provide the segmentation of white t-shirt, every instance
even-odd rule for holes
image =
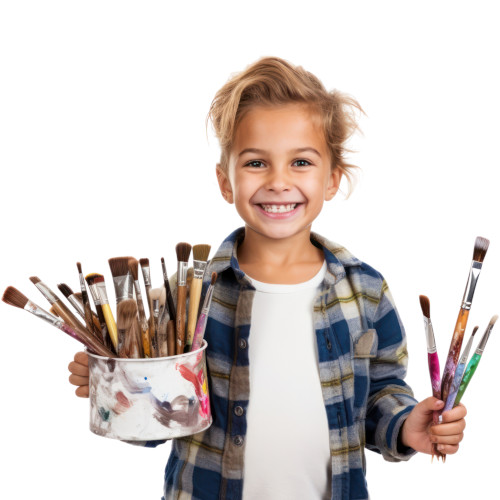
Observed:
[[[244,475],[243,500],[260,500],[273,499],[299,500],[330,499],[331,475],[328,422],[319,377],[317,348],[313,320],[313,301],[326,272],[326,261],[318,274],[307,282],[291,285],[262,283],[250,278],[256,290],[252,308],[252,320],[248,343],[250,371],[250,398],[247,415],[247,428],[244,461]]]

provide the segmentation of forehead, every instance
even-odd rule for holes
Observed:
[[[236,153],[247,147],[255,147],[268,150],[278,150],[283,148],[311,146],[317,148],[326,149],[326,144],[319,114],[306,104],[295,103],[278,106],[256,106],[251,108],[240,120],[235,132],[232,151]]]

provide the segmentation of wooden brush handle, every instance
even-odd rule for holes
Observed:
[[[175,335],[175,324],[174,320],[169,320],[167,324],[167,346],[168,354],[169,356],[174,355],[175,355],[175,346],[176,342]]]
[[[101,305],[103,313],[108,330],[109,335],[114,348],[117,353],[118,351],[118,337],[117,326],[112,313],[110,306],[106,303]]]
[[[446,403],[460,355],[460,352],[467,323],[469,314],[469,310],[461,308],[457,320],[449,351],[443,374],[441,388],[441,399]]]
[[[202,279],[193,279],[191,283],[190,290],[189,306],[188,315],[187,333],[186,338],[186,344],[189,348],[192,344],[195,330],[198,317],[198,312],[199,306],[202,287]]]
[[[75,329],[80,329],[84,328],[82,324],[78,319],[66,306],[62,301],[58,300],[52,304],[52,308],[56,311],[58,316],[66,323],[70,326]]]
[[[176,326],[176,354],[183,354],[184,350],[185,340],[185,327],[186,305],[186,300],[187,290],[186,286],[178,286],[177,291],[177,303]]]

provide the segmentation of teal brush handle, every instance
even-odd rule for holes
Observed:
[[[456,407],[459,403],[470,381],[476,370],[478,365],[481,358],[480,354],[475,353],[472,357],[468,364],[466,371],[464,375],[457,394],[453,407]]]

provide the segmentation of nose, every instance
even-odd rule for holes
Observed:
[[[267,190],[275,192],[281,192],[290,190],[292,186],[291,178],[287,168],[285,167],[274,167],[269,170],[267,177],[265,186]]]

